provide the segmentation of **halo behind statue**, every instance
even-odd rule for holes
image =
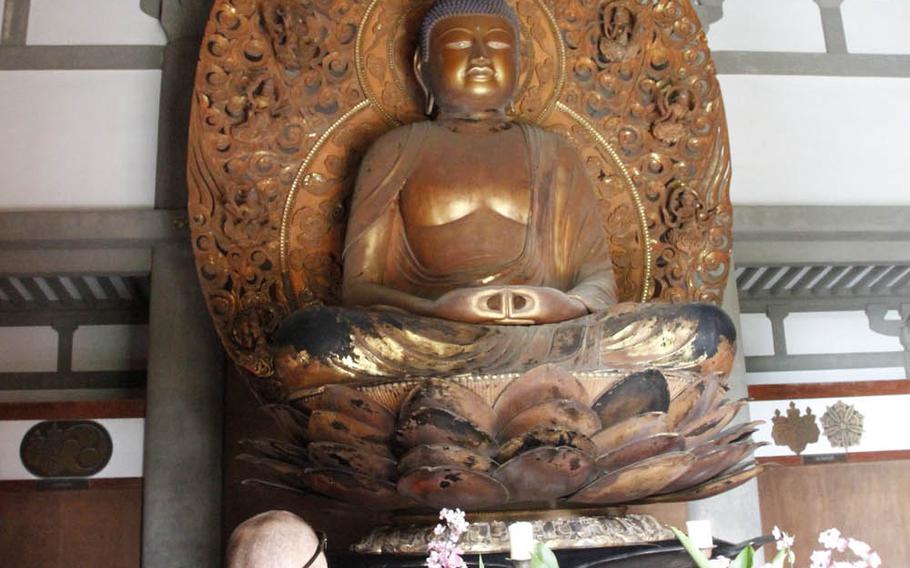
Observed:
[[[267,400],[273,367],[267,344],[269,335],[290,310],[315,302],[338,302],[347,201],[362,153],[378,136],[400,124],[422,120],[423,96],[410,70],[419,23],[432,2],[425,0],[336,1],[332,0],[216,0],[206,31],[197,72],[190,129],[189,177],[191,225],[199,273],[209,307],[226,348],[238,364],[260,377],[259,392]],[[622,300],[719,302],[728,273],[732,218],[729,197],[729,156],[725,118],[714,68],[696,16],[687,0],[666,0],[644,3],[633,0],[517,0],[512,2],[522,26],[520,90],[515,103],[515,118],[559,132],[577,144],[595,181]]]

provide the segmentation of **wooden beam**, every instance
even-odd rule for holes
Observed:
[[[91,420],[113,418],[143,418],[145,414],[145,399],[121,399],[119,400],[94,400],[50,402],[0,402],[0,420]]]
[[[0,212],[0,249],[85,248],[133,248],[148,247],[160,242],[189,242],[187,214],[185,210],[141,209],[115,209],[111,210],[36,211]]]
[[[749,399],[756,401],[785,400],[816,398],[834,398],[864,396],[902,395],[910,394],[910,379],[898,379],[896,380],[881,380],[838,382],[808,383],[749,385],[748,390]]]

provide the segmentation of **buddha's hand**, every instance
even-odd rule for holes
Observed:
[[[451,320],[472,323],[488,323],[522,325],[558,322],[576,318],[587,314],[588,310],[581,301],[553,288],[525,286],[458,288],[445,294],[434,302],[434,315]]]

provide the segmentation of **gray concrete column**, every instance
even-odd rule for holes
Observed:
[[[744,541],[762,534],[757,482],[752,480],[742,486],[714,497],[689,503],[688,510],[690,520],[702,519],[711,520],[715,537],[734,543]],[[730,389],[728,396],[731,400],[748,397],[745,373],[745,360],[742,348],[743,342],[740,320],[739,302],[732,269],[722,307],[731,317],[736,325],[738,338],[738,351],[729,381]],[[749,422],[748,408],[744,408],[733,423]]]
[[[208,568],[220,566],[222,553],[221,529],[223,403],[223,354],[205,307],[197,281],[189,244],[165,244],[155,246],[152,257],[146,423],[145,429],[142,566],[146,568]]]

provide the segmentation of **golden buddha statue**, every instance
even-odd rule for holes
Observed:
[[[190,132],[190,215],[200,281],[223,343],[281,429],[282,439],[249,440],[246,456],[270,474],[266,485],[295,491],[346,510],[567,508],[705,498],[743,483],[762,469],[741,461],[756,448],[749,438],[756,424],[728,426],[745,402],[726,400],[724,383],[735,349],[735,327],[716,304],[727,280],[730,244],[729,162],[722,102],[703,35],[688,1],[642,3],[623,0],[376,0],[348,3],[283,0],[216,0],[200,54]]]
[[[286,319],[275,338],[277,373],[290,391],[333,383],[391,377],[440,376],[474,372],[493,373],[521,372],[548,362],[575,371],[652,368],[710,373],[730,370],[736,333],[728,317],[712,304],[662,305],[618,304],[609,246],[592,183],[576,148],[556,133],[510,119],[509,112],[519,74],[519,27],[515,13],[503,0],[439,0],[423,19],[414,69],[434,119],[396,128],[374,142],[361,163],[352,199],[343,256],[342,307],[322,306],[301,310]]]

